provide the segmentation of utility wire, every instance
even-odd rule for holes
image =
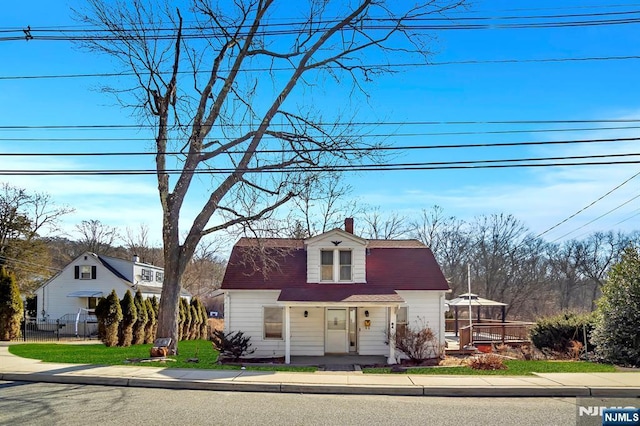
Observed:
[[[554,229],[565,223],[579,214],[583,212],[597,203],[626,184],[637,177],[640,176],[640,172],[638,172],[615,187],[610,190],[606,193],[584,207],[574,213],[565,219],[561,221],[537,235],[535,238],[541,237],[549,232]],[[565,235],[565,236],[577,230],[583,228],[581,227]]]
[[[32,176],[43,175],[47,176],[108,175],[139,175],[174,174],[188,173],[196,175],[201,174],[227,174],[235,172],[241,172],[250,174],[257,173],[327,172],[351,172],[360,171],[364,172],[434,170],[504,168],[541,167],[640,164],[640,159],[615,161],[606,161],[568,162],[568,160],[601,159],[640,156],[640,153],[597,155],[584,156],[531,158],[481,160],[461,161],[377,164],[349,165],[315,166],[302,166],[274,167],[264,166],[257,168],[219,168],[190,170],[174,169],[166,169],[159,172],[155,169],[122,169],[66,170],[0,170],[0,175],[13,176]],[[538,163],[541,161],[558,161],[554,162]]]
[[[315,122],[314,125],[319,126],[362,126],[366,125],[377,126],[429,126],[452,125],[460,126],[473,125],[523,125],[527,124],[531,125],[544,124],[586,124],[609,123],[640,123],[640,118],[635,119],[567,119],[563,120],[559,119],[549,120],[489,120],[481,121],[477,120],[455,121],[358,121],[348,122],[344,121],[328,122]],[[154,129],[158,126],[149,124],[86,124],[84,125],[0,125],[0,131],[29,130],[91,130],[114,129]],[[233,126],[218,124],[214,124],[213,127],[252,127],[247,124],[238,124]],[[181,125],[180,129],[190,129],[190,125]]]
[[[614,127],[564,128],[558,128],[515,130],[474,131],[442,132],[397,133],[379,134],[365,134],[357,136],[360,138],[366,138],[377,137],[381,138],[394,137],[440,136],[471,135],[500,134],[541,133],[572,132],[594,131],[615,130],[623,130],[640,129],[640,126],[616,126]],[[101,137],[67,138],[0,138],[0,141],[23,142],[114,142],[145,141],[150,143],[153,139],[149,137],[144,138],[124,137],[113,137],[105,138]],[[575,143],[587,143],[583,141]]]
[[[551,63],[574,62],[597,61],[624,60],[635,60],[640,59],[640,55],[626,55],[624,56],[611,56],[568,58],[549,58],[527,59],[500,59],[478,60],[445,61],[437,62],[427,62],[405,63],[365,64],[362,66],[381,68],[410,68],[436,66],[463,65],[535,63]],[[0,81],[5,80],[61,79],[88,78],[100,78],[123,77],[140,75],[145,76],[151,75],[149,72],[115,72],[113,73],[82,73],[51,75],[34,75],[0,76]],[[293,67],[266,67],[262,68],[249,68],[238,70],[241,72],[261,72],[290,71],[296,69]],[[211,70],[196,70],[195,74],[210,74]],[[185,75],[192,75],[195,71],[178,71],[178,74]],[[327,68],[337,69],[342,68],[336,65],[328,65]],[[231,70],[221,68],[220,72],[228,72]]]
[[[620,138],[550,141],[510,142],[455,144],[425,145],[391,146],[351,148],[334,148],[330,150],[333,152],[371,152],[440,149],[490,148],[497,147],[516,147],[529,146],[554,145],[624,142],[639,141],[640,137],[636,138]],[[153,156],[158,154],[154,151],[141,152],[139,151],[130,151],[128,152],[43,152],[0,153],[0,157],[19,157],[60,156]],[[263,149],[255,150],[256,154],[274,154],[293,153],[303,150],[286,149]],[[328,148],[310,148],[303,151],[305,152],[327,152]],[[231,150],[223,152],[226,154],[244,154],[246,150]],[[186,155],[186,152],[175,151],[173,152],[164,152],[165,155]],[[391,134],[384,137],[391,137],[395,135]],[[578,158],[576,157],[566,157],[569,158]]]

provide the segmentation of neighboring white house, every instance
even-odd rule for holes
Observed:
[[[162,288],[164,277],[164,272],[163,268],[141,262],[136,255],[132,260],[127,260],[104,256],[89,252],[85,252],[72,261],[59,273],[44,284],[36,291],[37,300],[38,320],[52,320],[76,315],[80,312],[91,312],[95,307],[100,297],[105,297],[114,289],[121,299],[128,289],[134,294],[139,288],[144,298],[155,296],[159,298]],[[190,297],[189,292],[183,291],[183,297]]]
[[[399,355],[395,350],[395,344],[388,339],[389,332],[408,325],[412,327],[429,326],[444,346],[444,310],[445,294],[451,290],[430,249],[417,240],[367,240],[353,234],[353,218],[345,220],[345,230],[335,229],[309,239],[258,239],[241,238],[233,248],[221,287],[225,294],[225,332],[242,331],[256,350],[252,357],[284,357],[287,364],[292,356],[321,356],[328,354],[384,355],[390,364],[397,362]]]

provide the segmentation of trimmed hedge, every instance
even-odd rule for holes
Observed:
[[[559,353],[566,353],[570,351],[573,345],[572,342],[576,341],[584,345],[586,339],[587,344],[586,351],[591,351],[594,347],[590,339],[595,323],[595,315],[592,313],[582,313],[567,311],[556,315],[539,319],[530,331],[530,336],[533,344],[542,351],[551,351]]]

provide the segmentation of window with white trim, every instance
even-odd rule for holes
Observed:
[[[339,259],[340,263],[339,266],[340,267],[339,276],[340,281],[352,281],[352,252],[350,251],[341,250],[339,253]]]
[[[141,271],[141,277],[142,281],[152,281],[153,279],[153,270],[143,269]]]
[[[157,271],[156,274],[156,281],[162,283],[164,280],[164,273],[162,272]]]
[[[324,282],[338,282],[351,281],[353,280],[352,269],[352,250],[339,250],[321,250],[321,272],[320,280]]]
[[[91,266],[87,265],[81,265],[80,268],[80,279],[91,279]]]
[[[333,281],[333,259],[334,255],[333,251],[325,250],[321,250],[321,281]]]
[[[264,339],[283,339],[284,311],[284,307],[263,307],[263,319]]]

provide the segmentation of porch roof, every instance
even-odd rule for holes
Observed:
[[[283,302],[337,302],[360,303],[386,303],[390,302],[397,303],[403,303],[404,299],[393,290],[393,289],[354,284],[309,284],[305,287],[294,287],[282,289],[278,301]]]

